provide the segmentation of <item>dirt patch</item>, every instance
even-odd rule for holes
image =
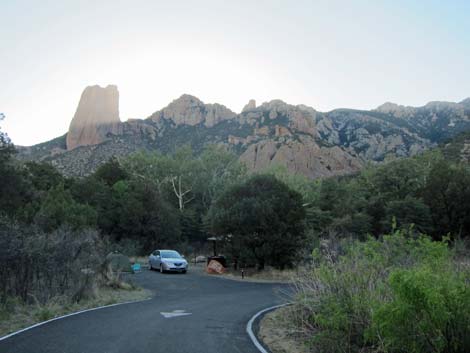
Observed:
[[[309,351],[305,345],[302,342],[298,333],[288,326],[291,308],[287,306],[275,310],[265,315],[260,322],[260,327],[258,336],[271,351],[273,353],[308,353]]]
[[[297,270],[278,270],[271,268],[267,268],[263,270],[259,271],[251,268],[243,270],[243,276],[242,274],[242,270],[235,270],[228,268],[226,273],[217,276],[233,280],[244,281],[248,282],[271,283],[291,283],[296,276]]]

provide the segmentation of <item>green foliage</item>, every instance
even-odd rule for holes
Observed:
[[[180,229],[177,216],[171,206],[161,198],[157,191],[150,186],[146,184],[133,181],[127,181],[121,180],[113,185],[110,192],[110,197],[99,207],[98,224],[100,228],[105,234],[110,234],[115,241],[120,241],[124,239],[132,239],[141,244],[143,251],[148,251],[158,246],[171,246],[177,244],[180,239]]]
[[[304,227],[305,211],[300,194],[288,188],[288,186],[270,175],[256,175],[243,182],[230,188],[220,196],[212,206],[209,215],[212,233],[220,235],[225,235],[230,244],[227,248],[231,250],[232,256],[243,262],[254,258],[261,269],[266,264],[281,268],[291,265],[304,237]]]
[[[413,228],[416,233],[426,233],[438,240],[448,233],[453,238],[470,236],[470,168],[464,164],[456,165],[444,159],[440,153],[432,151],[414,158],[396,160],[379,166],[368,167],[356,176],[352,177],[332,178],[321,180],[309,202],[307,211],[309,228],[320,237],[334,234],[343,237],[351,236],[358,239],[364,239],[367,234],[378,236],[391,231],[392,220],[395,219],[398,227],[404,229]]]
[[[98,180],[104,181],[107,185],[112,186],[117,182],[128,178],[128,174],[125,169],[121,166],[120,162],[114,157],[107,162],[99,167],[95,173],[94,172],[94,177]]]
[[[392,301],[378,304],[372,316],[371,339],[376,341],[378,336],[382,341],[383,349],[388,352],[405,352],[409,353],[436,352],[462,353],[467,352],[470,345],[470,287],[462,273],[457,273],[451,268],[446,268],[445,264],[441,264],[445,268],[433,268],[426,266],[409,269],[397,269],[391,273],[389,279],[392,295]]]
[[[6,214],[10,216],[14,216],[28,200],[28,188],[23,173],[14,163],[13,156],[16,151],[7,134],[0,130],[0,214]],[[4,119],[4,115],[0,113],[0,122]]]
[[[412,226],[418,231],[422,233],[427,233],[432,231],[432,222],[431,213],[429,208],[422,200],[408,196],[403,199],[390,201],[385,207],[385,215],[383,225],[385,229],[389,228],[392,223],[392,221],[395,217],[398,226],[402,228],[408,228]]]
[[[159,197],[172,209],[177,225],[172,225],[176,233],[181,232],[181,237],[176,238],[193,243],[204,243],[208,235],[203,220],[214,199],[230,186],[242,179],[245,174],[245,169],[238,161],[237,156],[218,146],[207,146],[198,157],[193,152],[188,146],[177,149],[172,155],[163,155],[156,153],[140,152],[123,161],[123,165],[134,183],[143,184],[158,193]]]
[[[80,204],[73,199],[69,191],[65,189],[63,184],[59,184],[59,185],[50,189],[40,207],[40,208],[35,217],[36,223],[44,230],[48,232],[57,229],[63,225],[67,225],[76,230],[86,228],[92,228],[96,223],[97,213],[91,206],[84,204]]]
[[[298,279],[295,305],[298,313],[297,324],[311,331],[310,344],[320,351],[337,352],[361,352],[365,351],[388,352],[464,352],[470,332],[470,287],[467,279],[470,271],[457,267],[446,242],[436,242],[425,236],[413,237],[411,233],[396,232],[378,239],[370,238],[364,242],[347,240],[337,241],[322,241],[320,247],[313,252],[314,268]]]
[[[433,165],[426,184],[422,192],[422,196],[424,201],[430,208],[436,233],[445,234],[450,233],[455,236],[460,236],[464,237],[470,235],[470,169],[464,165],[452,165],[445,161],[440,161]]]

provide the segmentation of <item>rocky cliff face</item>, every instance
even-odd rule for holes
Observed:
[[[139,150],[157,150],[163,153],[170,153],[182,145],[190,144],[197,153],[209,144],[221,144],[234,151],[251,170],[261,170],[273,164],[285,165],[290,171],[315,178],[354,173],[359,170],[367,163],[379,163],[386,160],[414,155],[432,147],[463,131],[470,130],[470,99],[457,103],[433,102],[418,108],[400,106],[389,102],[371,111],[341,109],[323,113],[304,105],[290,105],[278,99],[258,105],[252,99],[238,115],[221,104],[206,104],[194,96],[184,95],[172,102],[166,107],[143,120],[135,119],[119,123],[118,94],[116,86],[103,87],[94,86],[85,89],[67,135],[39,145],[21,149],[20,157],[24,159],[42,159],[53,164],[66,175],[84,176],[90,173],[112,156],[124,156]],[[468,152],[468,142],[461,147]]]
[[[119,131],[120,118],[119,120],[119,95],[117,87],[112,84],[104,88],[97,86],[90,86],[85,89],[82,94],[75,114],[71,122],[69,130],[66,139],[66,144],[67,150],[71,150],[81,146],[97,145],[103,142],[107,139],[108,134],[117,134]]]
[[[236,114],[224,106],[219,104],[205,104],[197,98],[186,94],[175,100],[162,110],[153,114],[153,115],[149,118],[158,123],[163,119],[173,122],[176,126],[183,125],[195,126],[202,123],[207,127],[211,127],[222,121],[234,118]]]

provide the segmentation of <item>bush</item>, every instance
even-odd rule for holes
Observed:
[[[24,302],[30,302],[45,303],[52,298],[60,296],[67,296],[76,302],[93,295],[99,273],[103,251],[97,232],[89,230],[73,231],[67,228],[61,228],[51,233],[45,233],[33,227],[20,226],[0,217],[0,302],[5,303],[10,297],[18,297]]]
[[[470,347],[470,288],[461,274],[451,270],[437,271],[428,267],[406,270],[396,270],[391,273],[389,281],[392,292],[392,301],[385,303],[381,303],[373,314],[371,334],[373,339],[377,336],[381,337],[384,350],[390,352],[406,352],[410,353],[431,352],[443,352],[462,353],[467,352]]]
[[[470,336],[470,309],[469,284],[463,277],[469,272],[458,271],[446,242],[434,242],[425,236],[415,237],[398,231],[393,234],[384,236],[379,240],[371,238],[364,242],[345,240],[339,241],[321,241],[320,247],[313,252],[314,266],[296,281],[297,294],[293,310],[296,314],[296,324],[305,334],[306,340],[314,351],[341,352],[463,352]]]

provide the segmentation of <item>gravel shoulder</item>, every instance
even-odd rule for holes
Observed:
[[[305,345],[300,342],[298,334],[288,327],[289,314],[290,306],[282,307],[266,314],[260,321],[259,326],[258,338],[262,340],[272,353],[308,353],[309,351]]]

